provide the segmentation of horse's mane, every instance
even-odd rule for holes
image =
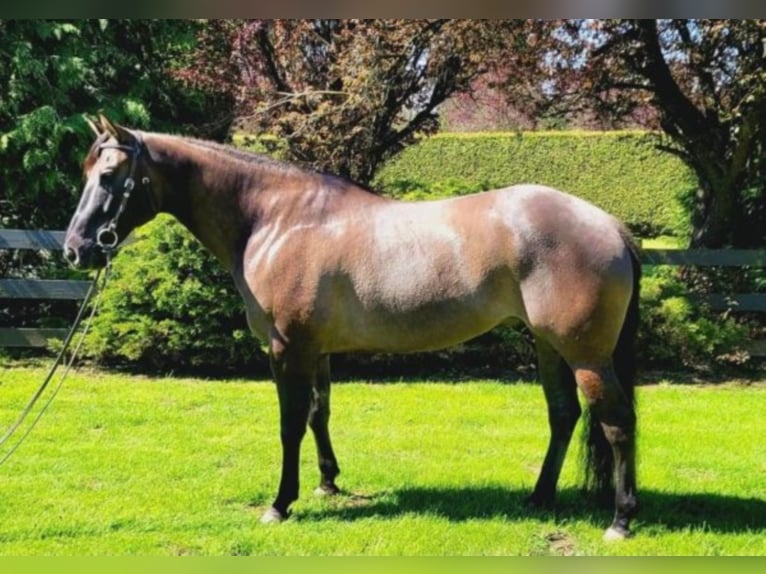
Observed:
[[[218,153],[230,159],[237,161],[255,165],[262,169],[267,169],[284,173],[291,173],[318,176],[324,179],[334,180],[363,190],[376,195],[374,190],[349,178],[300,166],[276,159],[269,156],[213,141],[181,136],[173,136],[188,144]]]
[[[297,166],[272,158],[266,155],[234,147],[234,146],[208,140],[182,136],[173,136],[188,144],[221,154],[231,159],[251,164],[256,164],[260,167],[266,167],[283,171],[298,171],[305,172],[309,171]]]

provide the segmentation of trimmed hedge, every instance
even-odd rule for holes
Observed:
[[[657,149],[652,134],[636,131],[594,132],[557,132],[442,134],[425,139],[404,151],[385,165],[374,180],[373,187],[387,194],[408,199],[426,199],[459,195],[521,183],[545,184],[587,199],[626,222],[634,232],[644,237],[667,234],[681,237],[688,233],[688,220],[681,201],[695,190],[695,176],[677,157]]]

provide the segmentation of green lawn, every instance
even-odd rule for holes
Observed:
[[[611,515],[579,497],[575,448],[571,451],[562,476],[563,493],[556,512],[531,511],[522,504],[535,480],[548,436],[541,389],[531,384],[410,382],[393,384],[342,383],[334,386],[332,430],[343,473],[339,482],[348,494],[328,500],[311,494],[317,480],[313,443],[308,435],[303,452],[303,490],[290,521],[277,526],[261,526],[259,516],[276,491],[280,458],[276,396],[272,383],[146,378],[87,372],[73,375],[25,444],[0,469],[0,555],[146,555],[313,554],[416,555],[619,554],[766,554],[766,452],[763,417],[766,410],[766,384],[697,386],[662,384],[640,387],[640,484],[642,511],[635,523],[636,536],[627,542],[607,544],[600,539]],[[7,368],[0,372],[0,431],[5,431],[45,374],[41,369]]]

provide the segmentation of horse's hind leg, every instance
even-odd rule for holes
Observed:
[[[610,360],[607,365],[594,368],[579,366],[574,369],[576,382],[586,397],[592,415],[596,417],[600,423],[613,454],[614,466],[613,476],[615,487],[615,514],[612,524],[605,534],[605,539],[621,539],[630,536],[629,523],[637,509],[635,453],[636,444],[635,439],[636,417],[632,403],[621,388]]]
[[[330,376],[329,355],[324,355],[320,360],[316,382],[313,391],[312,401],[308,419],[309,426],[313,432],[316,444],[320,476],[320,484],[315,493],[320,494],[336,494],[341,492],[334,482],[340,471],[332,446],[328,426],[330,415]]]
[[[533,492],[528,501],[538,506],[552,505],[555,496],[556,486],[573,431],[581,412],[573,372],[557,352],[542,338],[536,336],[536,343],[539,378],[543,388],[547,404],[550,429],[550,440],[541,471]]]

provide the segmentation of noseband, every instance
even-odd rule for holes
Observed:
[[[131,162],[129,172],[123,184],[122,195],[119,206],[113,218],[103,227],[98,232],[96,238],[97,245],[107,254],[115,249],[120,239],[116,231],[118,221],[126,206],[131,194],[135,187],[135,174],[138,161],[145,147],[140,136],[136,133],[136,140],[133,145],[115,144],[101,144],[99,147],[99,152],[105,149],[115,149],[120,150],[128,154],[131,158]],[[141,181],[142,185],[147,186],[150,182],[149,177],[143,177]],[[105,208],[106,210],[111,202],[111,197]]]

